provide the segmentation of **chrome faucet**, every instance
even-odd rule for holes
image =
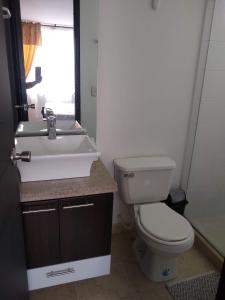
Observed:
[[[47,123],[48,135],[48,139],[52,140],[55,139],[56,139],[56,116],[53,114],[49,114],[51,115],[47,115]]]
[[[52,109],[51,108],[47,108],[43,107],[42,106],[41,113],[43,117],[43,120],[46,120],[49,115],[54,115],[54,113]]]
[[[54,113],[52,109],[50,108],[46,108],[45,112],[46,116],[47,117],[51,115],[54,115]]]

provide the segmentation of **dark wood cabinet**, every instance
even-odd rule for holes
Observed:
[[[35,202],[23,203],[22,208],[24,227],[27,264],[28,269],[38,267],[60,263],[60,248],[58,213],[58,201],[54,200],[52,201],[43,201]]]
[[[112,194],[104,194],[100,195],[80,197],[72,199],[60,200],[60,226],[61,256],[62,262],[72,261],[77,260],[94,257],[106,255],[110,254],[111,250],[111,235],[112,213],[112,205],[113,199]]]
[[[112,192],[107,194],[102,194],[63,199],[28,202],[22,204],[26,251],[27,257],[27,265],[28,269],[35,268],[62,263],[100,256],[109,255],[111,251],[111,236],[112,222],[113,196]]]

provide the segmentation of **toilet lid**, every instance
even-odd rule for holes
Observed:
[[[165,241],[181,241],[187,239],[191,234],[193,230],[191,226],[187,220],[183,217],[171,209],[164,203],[154,203],[150,204],[139,205],[139,212],[140,222],[143,227],[148,233],[152,235],[158,239]]]

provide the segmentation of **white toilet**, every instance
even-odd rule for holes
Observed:
[[[193,229],[187,220],[160,201],[167,199],[171,187],[173,172],[176,166],[175,162],[170,158],[161,156],[155,157],[138,157],[120,158],[114,160],[115,170],[115,175],[118,185],[120,196],[125,203],[134,205],[134,213],[138,236],[134,244],[134,248],[139,264],[146,275],[153,281],[164,281],[176,277],[176,257],[180,254],[186,251],[192,247],[194,240],[194,233]]]

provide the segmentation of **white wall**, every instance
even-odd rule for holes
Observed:
[[[102,160],[113,175],[113,158],[137,155],[167,155],[173,158],[177,164],[176,173],[174,179],[174,186],[179,185],[187,131],[189,114],[192,97],[204,12],[205,0],[162,0],[160,9],[156,11],[151,10],[150,0],[100,0],[99,35],[99,64],[98,87],[97,116],[97,145],[102,154]],[[117,215],[120,211],[118,198],[115,199],[114,222],[118,221]]]
[[[97,88],[97,75],[98,53],[98,45],[97,41],[98,37],[98,11],[99,9],[98,4],[99,0],[80,0],[80,41],[81,73],[81,123],[83,127],[87,129],[89,136],[96,138],[96,97],[91,92],[91,88]]]
[[[187,211],[188,217],[202,217],[224,215],[225,213],[225,158],[225,68],[225,0],[216,0],[209,46],[201,103],[197,129],[192,163],[188,187],[188,198],[190,202]]]

